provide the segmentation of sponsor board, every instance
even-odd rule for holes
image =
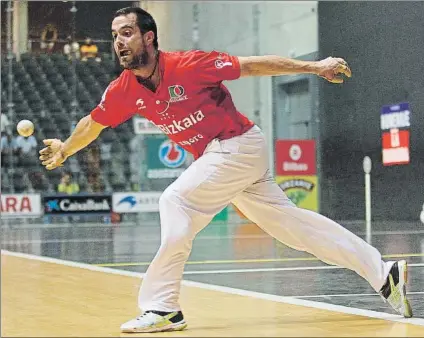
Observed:
[[[397,104],[383,106],[381,110],[380,126],[382,133],[382,161],[385,166],[406,164],[410,163],[410,128],[411,124],[410,119],[411,115],[411,111],[408,103],[405,102]]]
[[[1,217],[37,217],[42,214],[41,201],[40,194],[1,194]]]
[[[275,161],[276,165],[275,170],[277,176],[286,175],[316,175],[316,163],[315,140],[281,140],[276,140],[275,149]]]
[[[183,149],[180,145],[170,140],[166,136],[156,135],[154,136],[149,136],[146,138],[147,150],[148,153],[146,162],[147,168],[147,178],[151,179],[166,178],[178,178],[185,169],[185,164],[187,157],[187,151]]]
[[[82,194],[80,195],[54,195],[44,196],[43,199],[44,213],[48,215],[61,214],[110,214],[112,211],[112,198],[110,194]]]
[[[162,131],[159,129],[151,122],[145,118],[140,117],[136,115],[133,119],[133,123],[134,133],[137,134],[162,134]]]
[[[299,207],[310,210],[314,211],[318,211],[318,203],[317,176],[276,176],[276,182],[280,187],[292,201],[294,203]]]
[[[154,192],[150,191],[148,192],[121,192],[113,193],[112,198],[112,208],[114,212],[119,213],[131,213],[154,212],[159,212],[159,199],[163,192]]]

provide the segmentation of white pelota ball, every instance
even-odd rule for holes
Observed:
[[[17,130],[20,135],[24,137],[28,137],[32,135],[34,131],[34,125],[31,121],[27,120],[21,120],[17,125]]]

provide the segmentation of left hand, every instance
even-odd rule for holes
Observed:
[[[343,77],[337,75],[343,74],[350,78],[352,74],[349,66],[345,60],[341,58],[327,57],[327,58],[317,62],[317,75],[322,77],[328,81],[332,83],[343,83],[344,81]]]
[[[64,143],[57,139],[47,139],[42,141],[46,147],[39,151],[40,156],[39,158],[42,162],[41,164],[45,166],[47,170],[51,170],[64,165],[61,163],[65,162],[66,158],[67,158],[64,153],[63,150]]]

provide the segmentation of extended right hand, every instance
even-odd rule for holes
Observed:
[[[52,170],[62,165],[65,161],[67,157],[66,157],[63,151],[64,144],[61,140],[57,139],[47,139],[42,142],[47,146],[39,151],[40,156],[39,158],[42,162],[41,164],[45,166],[47,170]]]
[[[342,76],[339,75],[344,75],[349,78],[353,75],[348,64],[345,60],[341,58],[327,57],[327,58],[317,62],[318,68],[317,76],[318,75],[322,77],[328,81],[332,83],[343,83],[344,81]]]

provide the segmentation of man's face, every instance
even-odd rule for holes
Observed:
[[[70,177],[67,173],[66,175],[64,175],[62,179],[64,184],[65,182],[66,184],[70,182]]]
[[[115,17],[112,23],[112,35],[114,39],[114,47],[121,66],[127,69],[134,69],[147,64],[148,60],[148,55],[143,37],[137,24],[137,16],[133,13],[129,13],[131,14]]]

